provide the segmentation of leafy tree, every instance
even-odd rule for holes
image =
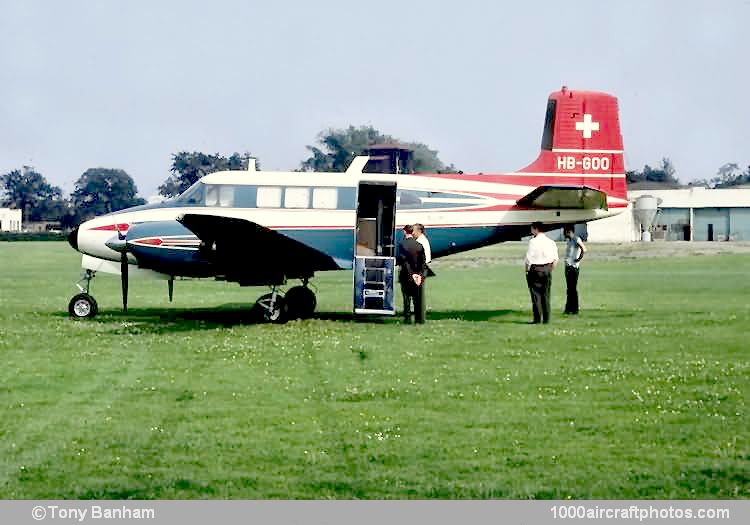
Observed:
[[[692,185],[698,185],[713,188],[726,188],[741,185],[750,184],[750,166],[742,173],[737,163],[726,163],[718,168],[716,176],[710,179],[697,179],[691,182]]]
[[[75,189],[71,196],[78,220],[84,220],[94,216],[146,203],[144,199],[137,197],[137,188],[133,180],[123,169],[94,168],[86,170],[76,182]]]
[[[679,181],[675,176],[676,171],[670,159],[666,157],[662,159],[660,167],[654,168],[646,164],[642,171],[626,171],[627,183],[645,182],[651,182],[674,185],[680,185]]]
[[[742,174],[737,163],[726,163],[718,168],[716,179],[716,187],[727,187],[742,184]]]
[[[45,177],[29,166],[25,166],[20,170],[14,170],[0,177],[0,187],[5,195],[2,205],[23,210],[23,221],[55,221],[59,219],[58,211],[63,202],[62,197],[62,192],[60,188],[49,184]]]
[[[175,197],[183,192],[202,177],[212,172],[228,170],[247,170],[251,156],[249,152],[242,154],[235,152],[228,158],[218,154],[210,155],[199,152],[188,152],[184,151],[172,155],[173,162],[170,170],[172,174],[158,189],[160,195],[167,197]],[[259,164],[256,158],[256,169],[259,169]]]
[[[454,164],[446,165],[438,158],[438,152],[419,142],[403,142],[389,135],[384,135],[372,126],[363,126],[355,127],[350,125],[347,129],[336,129],[330,128],[321,132],[316,140],[319,146],[311,145],[305,146],[311,153],[310,157],[303,161],[300,166],[301,171],[344,172],[354,156],[362,154],[372,145],[380,143],[399,143],[413,150],[412,161],[412,167],[415,172],[421,173],[432,172],[457,172]]]

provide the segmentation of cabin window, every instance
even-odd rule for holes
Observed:
[[[234,187],[227,185],[206,185],[206,190],[205,205],[212,207],[234,207]]]
[[[313,188],[313,196],[312,207],[316,209],[336,209],[338,202],[338,192],[337,188]]]
[[[234,186],[235,194],[235,206],[242,208],[253,208],[257,207],[257,186],[241,185]]]
[[[336,208],[340,210],[354,210],[356,202],[356,187],[338,187],[337,192],[338,196]]]
[[[257,207],[279,208],[281,204],[282,187],[266,186],[259,186],[257,190]]]
[[[310,200],[310,188],[302,187],[287,187],[285,191],[284,202],[284,208],[308,208]]]
[[[408,190],[398,190],[397,195],[397,207],[401,209],[416,208],[422,208],[422,201],[417,192],[412,191]]]

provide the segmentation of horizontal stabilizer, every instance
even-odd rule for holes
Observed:
[[[607,210],[607,196],[604,192],[584,186],[550,186],[546,185],[537,187],[537,188],[517,201],[517,204],[522,207],[544,209],[584,209],[589,210],[598,209]]]

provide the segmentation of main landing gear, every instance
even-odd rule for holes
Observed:
[[[283,297],[276,286],[272,286],[272,292],[261,296],[256,302],[256,307],[265,321],[276,323],[283,323],[289,320],[300,319],[306,319],[312,317],[317,303],[315,294],[308,286],[308,280],[304,279],[302,285],[290,288]]]
[[[91,280],[95,277],[95,272],[87,269],[80,280],[76,284],[81,293],[74,296],[69,302],[68,309],[70,316],[78,319],[91,318],[97,315],[98,311],[98,306],[93,296],[89,294]],[[79,283],[85,282],[84,287]]]

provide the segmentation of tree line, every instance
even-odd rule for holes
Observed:
[[[711,178],[695,179],[689,182],[687,186],[704,186],[710,188],[727,188],[750,184],[750,165],[743,172],[737,163],[727,163],[718,168],[716,176]],[[647,182],[681,187],[685,186],[675,176],[676,170],[669,158],[663,158],[660,164],[653,168],[647,164],[642,170],[625,171],[628,184],[642,182]]]
[[[146,203],[139,195],[133,178],[122,169],[92,168],[85,171],[76,182],[73,192],[65,197],[60,188],[49,184],[45,177],[32,167],[24,166],[0,176],[0,206],[22,209],[24,222],[45,221],[59,223],[66,229],[95,216]],[[412,149],[412,170],[417,173],[455,173],[460,171],[452,164],[446,164],[438,157],[438,152],[419,142],[403,142],[370,126],[351,126],[341,129],[329,128],[318,134],[315,145],[306,146],[309,156],[298,165],[297,171],[344,172],[355,155],[363,154],[372,144],[397,143]],[[177,196],[206,174],[224,170],[246,170],[251,158],[256,162],[256,169],[260,169],[259,160],[248,152],[242,153],[235,152],[228,156],[182,151],[172,155],[170,175],[158,189],[159,194],[167,199]],[[680,186],[675,167],[669,158],[663,158],[656,168],[646,165],[640,170],[626,171],[627,183],[648,182],[673,186]],[[713,178],[692,181],[690,184],[719,188],[750,184],[750,166],[742,172],[737,163],[728,163],[721,166]]]

